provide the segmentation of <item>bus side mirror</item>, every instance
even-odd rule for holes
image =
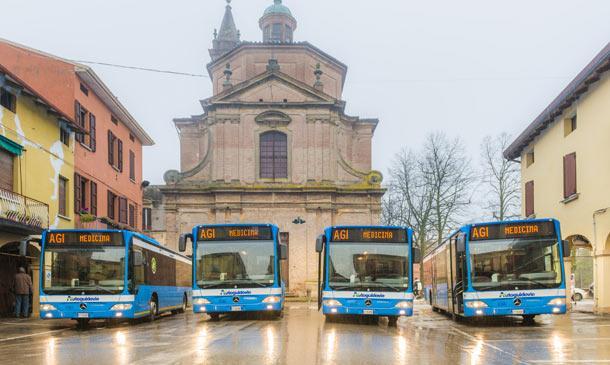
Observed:
[[[564,240],[562,241],[563,247],[562,246],[563,252],[563,257],[566,258],[571,256],[571,252],[570,245],[568,240]]]
[[[133,262],[134,266],[142,266],[144,262],[144,260],[142,252],[136,251],[135,250],[133,258]]]
[[[280,256],[280,260],[287,260],[288,258],[288,246],[284,244],[280,244],[279,246]]]
[[[325,240],[323,235],[322,235],[318,237],[316,241],[316,251],[317,253],[321,253],[323,251]]]
[[[421,261],[421,249],[419,248],[413,248],[413,263],[420,263]]]
[[[179,240],[179,251],[181,252],[186,252],[187,240],[192,239],[192,234],[188,233],[190,234],[184,234],[180,235]]]

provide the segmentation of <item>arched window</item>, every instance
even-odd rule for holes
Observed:
[[[287,135],[283,133],[275,131],[260,134],[260,178],[271,179],[284,179],[288,178],[288,166]]]

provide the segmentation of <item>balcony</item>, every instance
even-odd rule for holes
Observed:
[[[49,226],[49,208],[47,204],[0,188],[0,229],[18,234],[36,234],[40,233]]]

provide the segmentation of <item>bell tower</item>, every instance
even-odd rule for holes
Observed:
[[[274,0],[274,4],[268,7],[259,21],[259,25],[263,33],[263,43],[293,43],[293,34],[297,27],[297,22],[289,8],[282,4],[282,0]]]
[[[212,61],[213,61],[237,47],[240,43],[240,32],[237,30],[232,12],[231,0],[226,0],[227,3],[224,16],[221,25],[220,31],[214,31],[213,47],[209,50]]]

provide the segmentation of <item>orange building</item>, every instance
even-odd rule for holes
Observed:
[[[74,174],[72,184],[74,188],[73,199],[70,203],[72,213],[56,219],[73,220],[76,228],[101,228],[112,227],[141,230],[142,226],[142,147],[155,144],[151,138],[90,67],[4,40],[0,39],[0,57],[3,65],[19,78],[33,87],[51,103],[63,113],[74,116],[74,121],[87,133],[77,133],[73,137],[68,134],[64,137],[71,140],[75,159]]]

